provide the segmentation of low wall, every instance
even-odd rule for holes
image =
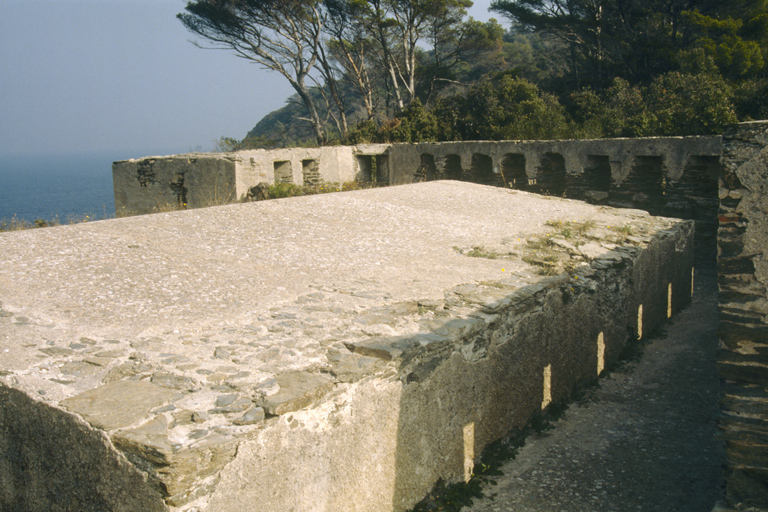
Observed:
[[[288,182],[297,184],[338,183],[353,181],[395,185],[443,179],[460,180],[582,200],[617,207],[642,209],[652,214],[696,220],[697,266],[714,267],[716,255],[717,180],[720,173],[720,137],[667,137],[655,138],[548,141],[492,141],[376,145],[248,151],[225,154],[205,154],[153,157],[114,163],[113,169],[117,215],[154,212],[161,205],[179,205],[188,208],[247,200],[250,188],[260,183]]]
[[[760,510],[768,509],[768,393],[768,272],[768,122],[760,121],[730,126],[723,135],[723,172],[720,182],[720,205],[718,243],[718,267],[720,291],[720,327],[718,332],[722,349],[719,358],[720,375],[723,380],[722,417],[719,424],[726,442],[727,468],[727,501],[738,510],[754,507]]]
[[[374,146],[359,150],[354,147],[297,148],[274,150],[252,150],[229,153],[201,153],[151,157],[113,162],[113,181],[117,215],[121,216],[156,212],[171,209],[195,208],[232,203],[245,200],[251,188],[260,183],[291,183],[298,184],[341,183],[358,180],[365,181],[357,161],[357,154],[365,166],[366,158],[378,149]]]
[[[154,511],[225,512],[292,510],[327,512],[403,512],[422,499],[439,478],[452,482],[467,479],[485,446],[598,376],[628,344],[649,333],[690,301],[693,258],[693,223],[504,189],[449,181],[233,205],[1,234],[0,284],[0,510]]]
[[[492,141],[408,144],[393,144],[390,151],[391,183],[396,184],[439,179],[456,179],[575,199],[617,207],[642,209],[652,214],[694,220],[696,224],[697,267],[714,268],[716,256],[717,216],[718,202],[717,197],[721,144],[719,135],[702,137],[667,137],[619,139],[545,141]]]

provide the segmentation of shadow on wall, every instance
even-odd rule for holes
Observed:
[[[494,319],[487,323],[472,317],[453,320],[431,335],[435,338],[426,350],[410,354],[400,367],[400,377],[404,384],[400,403],[396,458],[396,478],[393,510],[400,511],[412,509],[414,496],[426,496],[434,482],[468,481],[484,448],[555,404],[566,402],[577,389],[595,380],[607,366],[617,361],[625,346],[647,336],[691,301],[693,245],[688,243],[684,253],[676,252],[676,242],[667,238],[647,252],[631,251],[631,256],[583,280],[592,282],[581,289],[557,277],[502,298],[492,312],[486,305],[476,315]],[[457,350],[451,339],[461,338],[462,350]]]

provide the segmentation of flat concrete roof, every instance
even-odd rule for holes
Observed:
[[[478,295],[482,283],[500,283],[505,293],[541,280],[548,263],[536,260],[533,250],[547,240],[571,266],[587,262],[621,244],[639,244],[677,221],[651,217],[645,212],[592,206],[585,203],[462,182],[445,181],[207,208],[0,234],[0,383],[23,391],[37,400],[78,413],[91,424],[108,431],[136,426],[165,412],[180,421],[168,436],[176,451],[195,442],[202,426],[228,428],[232,436],[252,428],[264,417],[247,416],[253,404],[263,406],[269,416],[305,407],[335,383],[350,382],[385,369],[390,362],[375,349],[355,355],[347,349],[368,340],[434,332],[441,324],[434,303],[444,303],[448,294]],[[200,414],[191,422],[178,419],[195,412]],[[277,378],[290,373],[292,380]]]
[[[341,310],[350,315],[378,305],[413,300],[442,299],[445,291],[460,284],[503,279],[527,283],[539,279],[535,268],[518,258],[491,259],[462,255],[477,247],[494,254],[521,253],[529,237],[553,231],[546,221],[594,222],[604,234],[611,228],[651,219],[645,212],[597,207],[578,202],[460,182],[429,183],[207,208],[0,234],[0,348],[0,369],[25,373],[54,364],[31,382],[59,399],[96,384],[85,379],[64,387],[49,383],[58,374],[55,362],[80,359],[100,347],[126,356],[137,350],[154,360],[168,359],[160,354],[182,354],[203,364],[213,357],[212,343],[226,345],[230,340],[270,340],[261,347],[240,348],[256,359],[286,339],[298,344],[291,327],[278,325],[315,303],[324,305],[311,313],[327,332],[326,316],[342,321]],[[284,357],[268,357],[270,369],[317,364],[322,358],[322,340],[327,334],[308,338]],[[72,349],[84,336],[97,344]]]

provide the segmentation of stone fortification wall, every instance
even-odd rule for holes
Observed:
[[[720,374],[723,380],[722,417],[720,424],[726,443],[727,465],[727,500],[735,509],[768,510],[768,376],[768,122],[760,121],[730,126],[723,135],[723,172],[719,190],[720,205],[718,241],[718,265],[720,292],[720,329],[721,353],[719,359]]]
[[[113,167],[117,215],[155,212],[161,205],[182,205],[189,208],[242,201],[249,197],[249,190],[257,184],[282,182],[299,184],[338,183],[353,181],[394,185],[443,179],[460,180],[576,199],[618,207],[643,209],[653,214],[696,220],[697,265],[714,266],[716,249],[717,181],[720,171],[720,137],[668,137],[662,138],[545,141],[500,141],[372,145],[341,147],[245,151],[227,154],[205,154],[153,157],[115,163]]]
[[[629,345],[652,331],[691,300],[693,249],[691,222],[470,183],[444,181],[192,210],[1,234],[0,269],[0,510],[156,511],[215,512],[273,511],[332,512],[403,512],[423,498],[437,480],[464,481],[485,446],[598,376]]]
[[[251,188],[260,183],[318,184],[322,182],[337,183],[367,180],[361,169],[380,149],[372,145],[361,150],[351,147],[339,147],[299,148],[272,150],[252,150],[229,153],[200,153],[141,158],[141,159],[113,162],[113,181],[117,216],[122,216],[182,208],[195,208],[232,203],[245,200]]]
[[[652,214],[696,220],[697,266],[714,268],[716,254],[718,178],[720,174],[720,137],[672,137],[620,139],[546,141],[494,141],[410,144],[394,144],[389,151],[392,184],[441,179],[456,179],[575,199],[617,207],[642,209]]]

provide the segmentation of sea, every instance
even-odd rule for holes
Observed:
[[[129,158],[123,153],[91,152],[87,153],[12,155],[0,155],[0,221],[15,219],[32,223],[38,219],[63,223],[93,219],[114,218],[115,212],[111,162]],[[130,159],[157,153],[133,153]]]

